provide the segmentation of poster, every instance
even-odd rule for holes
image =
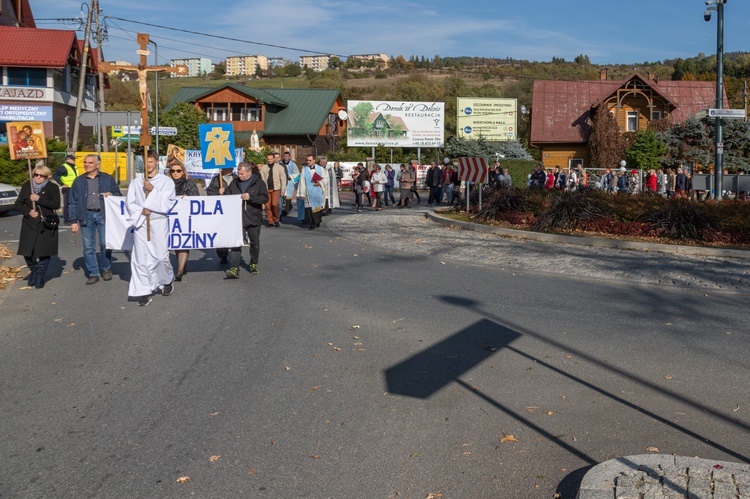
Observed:
[[[377,146],[386,147],[444,147],[444,110],[445,106],[443,102],[357,101],[347,101],[348,110],[347,143],[349,147]]]
[[[42,122],[9,122],[6,124],[8,135],[8,140],[10,152],[11,160],[42,159],[47,157],[46,145]]]
[[[469,139],[477,139],[481,138],[491,141],[500,141],[517,140],[517,100],[506,98],[459,98],[457,100],[457,136]]]

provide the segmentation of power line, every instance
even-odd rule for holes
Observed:
[[[165,48],[190,54],[203,56],[211,58],[219,56],[191,51],[180,48],[163,45],[164,49]],[[190,42],[157,35],[153,35],[149,37],[159,40],[166,40],[191,45],[197,45],[193,42]],[[113,22],[112,25],[127,34],[136,33],[135,31],[127,30]],[[215,47],[206,45],[200,45],[200,47],[218,50],[223,52],[227,52],[226,48]],[[118,37],[111,35],[116,38],[125,39],[122,37]],[[162,57],[163,61],[168,61],[166,58]],[[134,40],[136,38],[130,37]]]
[[[281,49],[314,54],[322,54],[327,52],[315,51],[279,45],[252,41],[205,33],[189,30],[171,27],[138,21],[131,20],[112,16],[106,16],[106,18],[137,24],[163,29],[187,33],[190,34],[231,41],[245,43],[262,46]],[[345,55],[335,54],[330,54],[340,57],[346,57]]]

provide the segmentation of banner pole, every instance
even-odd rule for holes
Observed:
[[[33,194],[33,177],[31,163],[31,159],[27,159],[28,170],[29,174],[30,186],[30,194]],[[36,212],[36,206],[34,201],[32,201],[32,210]]]

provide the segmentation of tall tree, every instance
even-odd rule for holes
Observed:
[[[628,165],[634,168],[645,169],[657,169],[660,165],[660,160],[668,153],[668,148],[654,130],[650,129],[636,132],[634,141],[627,151],[626,156]]]

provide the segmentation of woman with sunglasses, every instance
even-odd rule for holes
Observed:
[[[176,196],[180,196],[184,198],[186,196],[198,196],[199,192],[196,185],[189,177],[187,172],[179,162],[174,162],[170,168],[169,172],[171,177],[174,182]],[[175,250],[178,262],[176,275],[175,276],[175,281],[182,281],[183,275],[187,273],[187,263],[189,255],[189,250]]]
[[[50,181],[53,172],[46,166],[42,165],[34,169],[32,180],[23,184],[15,204],[15,209],[23,215],[17,254],[23,256],[30,271],[28,278],[28,286],[38,288],[43,288],[45,283],[45,275],[52,255],[58,255],[58,236],[57,223],[45,225],[43,221],[44,217],[50,217],[60,221],[55,212],[60,206],[60,194],[58,186]]]

